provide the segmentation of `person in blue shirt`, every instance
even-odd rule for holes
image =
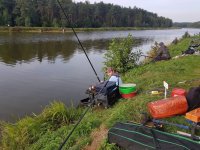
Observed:
[[[121,79],[119,75],[113,68],[109,67],[108,67],[106,71],[107,76],[109,77],[108,80],[104,81],[102,81],[96,85],[91,85],[93,86],[89,87],[90,92],[91,91],[96,89],[96,86],[102,85],[100,86],[105,85],[102,83],[106,83],[108,81],[115,82],[116,84],[116,86],[121,86],[119,85],[123,84]]]
[[[122,81],[119,75],[113,68],[109,67],[108,67],[106,72],[109,78],[108,81],[111,81],[116,82],[116,85],[119,86],[122,84]]]

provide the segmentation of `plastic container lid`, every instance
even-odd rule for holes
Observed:
[[[136,91],[136,84],[124,84],[120,85],[119,89],[120,93],[125,94],[129,94]]]
[[[127,83],[129,84],[121,84],[120,87],[136,87],[136,84],[132,83]]]

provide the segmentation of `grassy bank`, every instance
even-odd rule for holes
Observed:
[[[95,108],[89,111],[72,136],[65,146],[64,149],[78,150],[91,143],[92,139],[89,134],[101,125],[107,126],[105,128],[110,128],[118,121],[127,122],[125,121],[141,122],[141,112],[147,112],[147,103],[153,101],[158,100],[163,98],[163,95],[153,95],[149,94],[149,91],[161,88],[164,80],[169,83],[170,87],[169,91],[176,87],[184,88],[188,90],[191,87],[200,85],[200,56],[186,56],[175,59],[142,65],[124,74],[122,77],[125,83],[137,83],[138,93],[137,97],[128,100],[126,99],[121,99],[111,108],[107,109],[99,108]],[[82,109],[78,110],[66,108],[62,103],[54,103],[48,107],[38,116],[27,117],[14,124],[2,122],[1,125],[1,149],[31,149],[35,150],[42,149],[51,150],[57,149],[61,143],[66,137],[77,121],[83,111]],[[181,54],[181,51],[186,50],[190,44],[191,38],[185,38],[176,45],[170,45],[169,47],[172,57]],[[184,124],[188,124],[184,121],[184,116],[178,116],[165,119],[172,122]],[[106,143],[104,143],[101,149],[115,149],[116,147]],[[175,132],[177,128],[168,126],[164,129],[169,132]]]
[[[0,32],[40,32],[38,33],[47,32],[56,32],[60,33],[67,32],[72,32],[71,28],[48,27],[0,27]],[[160,29],[167,29],[165,28],[152,28],[148,27],[150,28],[142,27],[104,27],[102,28],[76,28],[74,29],[78,32],[95,31],[112,31],[129,30],[140,30],[155,29],[153,30]]]

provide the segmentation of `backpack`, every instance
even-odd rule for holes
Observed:
[[[187,93],[186,98],[188,103],[189,109],[188,108],[189,111],[194,109],[200,107],[200,86],[198,87],[194,87],[190,88],[189,92]]]
[[[117,87],[116,82],[108,81],[106,81],[97,85],[96,86],[96,92],[98,93],[95,97],[95,103],[97,104],[101,104],[106,108],[107,108],[114,104],[120,97],[118,86]],[[105,85],[106,83],[106,87]]]
[[[185,51],[184,50],[183,54],[194,54],[195,52],[195,50],[190,48],[190,47]]]

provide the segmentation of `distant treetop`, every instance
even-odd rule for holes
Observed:
[[[157,16],[157,14],[149,12],[145,10],[136,7],[132,8],[125,8],[117,5],[109,4],[104,4],[103,2],[91,4],[87,1],[85,2],[73,3],[72,0],[60,0],[61,3],[66,12],[69,16],[72,23],[75,27],[96,27],[94,28],[101,27],[172,27],[172,20],[167,18]],[[67,27],[70,25],[66,21],[58,5],[56,0],[8,0],[0,0],[0,26],[24,26],[28,27],[32,26],[37,27]]]

